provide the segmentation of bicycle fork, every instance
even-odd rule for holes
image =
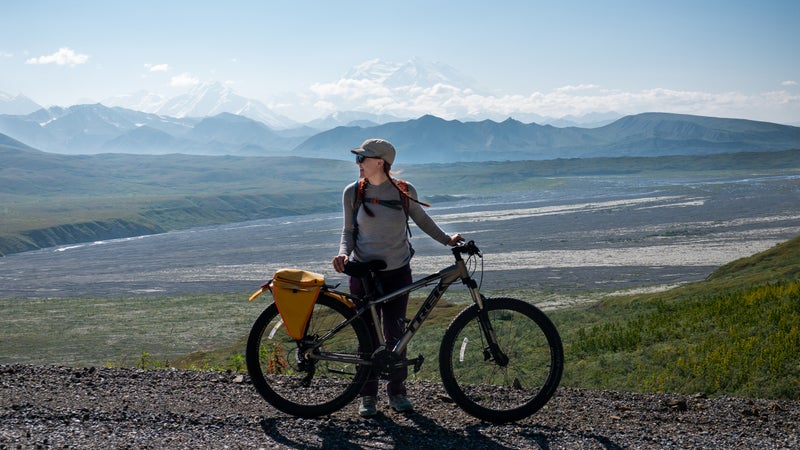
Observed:
[[[486,309],[479,310],[478,320],[488,345],[483,351],[484,357],[484,361],[489,361],[491,360],[501,367],[507,366],[509,362],[508,356],[504,353],[500,347],[494,330],[489,319]]]
[[[481,295],[474,279],[472,279],[467,270],[466,265],[460,258],[457,258],[457,265],[461,272],[462,281],[468,288],[472,299],[474,303],[478,308],[478,321],[482,331],[483,336],[486,340],[487,346],[483,349],[484,361],[493,361],[501,367],[507,366],[509,362],[509,358],[501,349],[497,339],[497,336],[491,323],[485,302],[485,298]]]

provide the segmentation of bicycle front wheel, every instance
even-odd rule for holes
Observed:
[[[370,371],[370,367],[364,364],[352,363],[353,358],[368,361],[372,345],[368,329],[361,319],[354,320],[312,352],[312,358],[306,355],[308,349],[329,331],[354,315],[354,310],[329,295],[320,294],[310,318],[304,338],[297,342],[286,333],[282,320],[274,303],[265,309],[255,322],[249,336],[246,349],[247,368],[256,389],[266,401],[281,411],[296,416],[310,418],[329,414],[342,408],[357,396]]]
[[[439,354],[440,371],[444,387],[454,402],[468,413],[480,419],[495,423],[507,423],[528,417],[543,407],[555,392],[561,378],[564,360],[562,343],[557,330],[547,316],[532,304],[513,298],[489,298],[483,302],[502,353],[507,357],[507,361],[495,361],[480,322],[478,306],[474,305],[464,310],[452,321],[444,335]]]

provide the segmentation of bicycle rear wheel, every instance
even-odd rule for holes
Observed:
[[[480,324],[477,305],[473,305],[460,313],[449,326],[443,338],[439,355],[440,371],[444,387],[454,402],[468,413],[480,419],[495,423],[505,423],[522,419],[531,415],[543,407],[555,392],[561,378],[564,360],[562,343],[556,328],[545,314],[533,305],[517,299],[507,298],[486,298],[484,304],[501,350],[508,358],[507,365],[495,362],[488,348],[488,343]]]
[[[246,349],[247,368],[256,389],[266,401],[281,411],[296,416],[310,418],[329,414],[342,408],[357,396],[370,371],[370,367],[366,365],[305,358],[301,349],[308,348],[322,336],[337,325],[354,316],[354,312],[350,307],[327,295],[321,293],[310,317],[303,341],[296,341],[287,334],[274,302],[255,321],[249,336]],[[372,351],[372,343],[368,329],[361,319],[356,319],[324,343],[314,354],[336,354],[352,357],[356,356],[367,361]]]

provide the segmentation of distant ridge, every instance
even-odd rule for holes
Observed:
[[[379,136],[391,140],[400,151],[398,160],[408,163],[417,163],[465,161],[472,162],[495,160],[540,160],[566,158],[590,158],[595,157],[693,155],[751,151],[757,152],[800,148],[800,128],[764,122],[662,113],[645,113],[624,117],[606,126],[591,129],[574,127],[558,128],[549,125],[527,124],[511,119],[499,123],[488,120],[477,122],[449,121],[429,115],[411,121],[391,123],[369,128],[341,127],[312,136],[295,150],[309,156],[332,157],[367,138]]]
[[[5,149],[10,149],[28,151],[38,151],[31,147],[8,136],[4,134],[0,133],[0,150]]]

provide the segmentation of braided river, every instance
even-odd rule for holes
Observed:
[[[722,265],[742,257],[753,255],[800,234],[800,173],[701,178],[587,177],[566,178],[559,189],[465,196],[455,201],[437,203],[428,211],[448,234],[458,232],[478,244],[484,254],[482,262],[484,289],[534,289],[551,292],[620,291],[672,285],[702,279]],[[170,232],[162,234],[63,246],[0,257],[0,298],[111,297],[243,292],[254,290],[278,268],[295,267],[322,273],[333,283],[342,278],[331,270],[330,261],[337,251],[342,221],[341,212],[277,218]],[[452,258],[447,248],[433,241],[412,225],[412,240],[416,253],[412,266],[416,277],[447,266]]]

